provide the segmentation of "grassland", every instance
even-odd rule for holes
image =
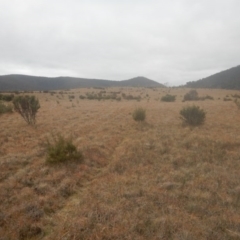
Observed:
[[[179,239],[183,240],[206,239],[240,239],[240,111],[233,101],[223,101],[226,97],[231,100],[238,91],[228,90],[198,90],[199,96],[211,95],[215,100],[182,102],[183,96],[190,89],[124,88],[105,88],[105,95],[117,95],[117,100],[111,97],[103,99],[81,99],[79,96],[96,95],[104,89],[90,88],[51,93],[33,93],[39,99],[41,107],[37,115],[36,127],[28,126],[17,113],[0,114],[0,240],[25,239],[68,239]],[[65,137],[71,137],[74,143],[84,156],[84,160],[81,164],[76,162],[51,165],[46,163],[46,140],[59,133]],[[199,106],[206,111],[206,123],[199,127],[183,127],[179,113],[183,107],[193,104]],[[146,108],[146,121],[138,123],[133,120],[132,113],[136,107]],[[161,98],[168,93],[176,96],[176,102],[161,102]],[[123,98],[131,94],[134,98]]]

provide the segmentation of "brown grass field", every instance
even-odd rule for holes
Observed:
[[[183,96],[190,89],[132,88],[104,89],[107,93],[113,91],[142,97],[141,101],[133,100],[96,100],[80,99],[79,96],[89,92],[98,93],[100,89],[91,88],[66,91],[62,93],[33,93],[39,99],[41,107],[38,112],[36,127],[28,126],[18,113],[0,114],[0,240],[31,239],[69,240],[74,239],[105,239],[178,239],[182,240],[221,239],[240,239],[240,111],[233,101],[223,101],[226,95],[239,94],[233,90],[197,90],[200,96],[211,95],[215,100],[182,102]],[[51,165],[46,163],[46,141],[54,134],[60,134],[65,137],[71,137],[74,143],[84,156],[83,163],[70,162]],[[206,121],[202,126],[194,127],[183,126],[179,113],[182,108],[194,104],[206,110]],[[146,108],[146,121],[141,123],[133,121],[132,113],[136,107]],[[161,102],[159,99],[168,92],[176,96],[176,102]],[[73,99],[69,100],[69,95],[75,95]]]

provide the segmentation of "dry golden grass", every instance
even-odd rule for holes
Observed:
[[[65,239],[183,239],[240,239],[240,112],[233,101],[223,101],[224,97],[237,93],[237,91],[217,90],[198,90],[200,96],[211,95],[215,100],[191,102],[182,102],[183,96],[190,89],[164,89],[130,88],[105,89],[106,92],[118,92],[142,97],[142,101],[130,100],[81,100],[78,96],[93,92],[97,93],[102,90],[93,88],[72,90],[54,93],[34,93],[39,99],[41,107],[38,111],[36,128],[27,125],[17,113],[1,115],[0,150],[0,239]],[[85,158],[82,164],[76,162],[53,165],[46,164],[46,150],[44,146],[49,136],[59,133],[66,137],[71,137],[78,149],[82,151]],[[198,105],[206,111],[206,123],[200,127],[191,128],[182,126],[179,113],[183,106]],[[132,112],[139,106],[146,109],[146,122],[136,123],[132,118]],[[163,102],[159,100],[167,93],[177,96],[174,103]],[[75,96],[70,102],[69,95]]]

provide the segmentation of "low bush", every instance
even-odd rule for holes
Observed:
[[[189,92],[185,94],[183,100],[186,101],[190,101],[199,100],[198,93],[196,90],[190,90]]]
[[[73,144],[71,139],[66,139],[62,136],[59,133],[57,136],[53,136],[52,139],[52,141],[47,140],[47,155],[46,162],[49,163],[56,163],[74,161],[80,161],[80,163],[83,159],[83,156],[81,152],[77,150],[76,146]]]
[[[185,124],[193,126],[197,126],[203,124],[205,120],[206,115],[205,111],[198,106],[194,106],[194,105],[192,106],[184,107],[180,112],[181,118]]]
[[[0,103],[0,114],[9,113],[11,113],[13,110],[11,105],[7,105],[1,102]]]
[[[132,115],[134,120],[137,121],[144,121],[146,117],[146,110],[140,107],[138,109],[137,107],[134,111]]]
[[[17,112],[22,116],[27,123],[31,125],[35,125],[36,121],[36,114],[40,106],[38,99],[34,96],[30,96],[26,95],[24,96],[20,96],[14,97],[13,101],[14,109]]]
[[[174,102],[176,99],[176,97],[177,96],[168,94],[164,96],[161,98],[161,101],[168,102]]]

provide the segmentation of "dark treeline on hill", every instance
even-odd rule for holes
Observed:
[[[138,77],[127,80],[120,81],[116,81],[95,79],[78,78],[68,77],[59,77],[53,78],[32,76],[22,75],[5,75],[0,77],[0,91],[34,91],[55,90],[72,89],[76,88],[97,87],[165,87],[164,85],[144,77]]]
[[[240,89],[240,66],[238,66],[215,74],[213,75],[197,81],[189,82],[185,85],[185,87],[194,88],[206,88],[225,89]]]

